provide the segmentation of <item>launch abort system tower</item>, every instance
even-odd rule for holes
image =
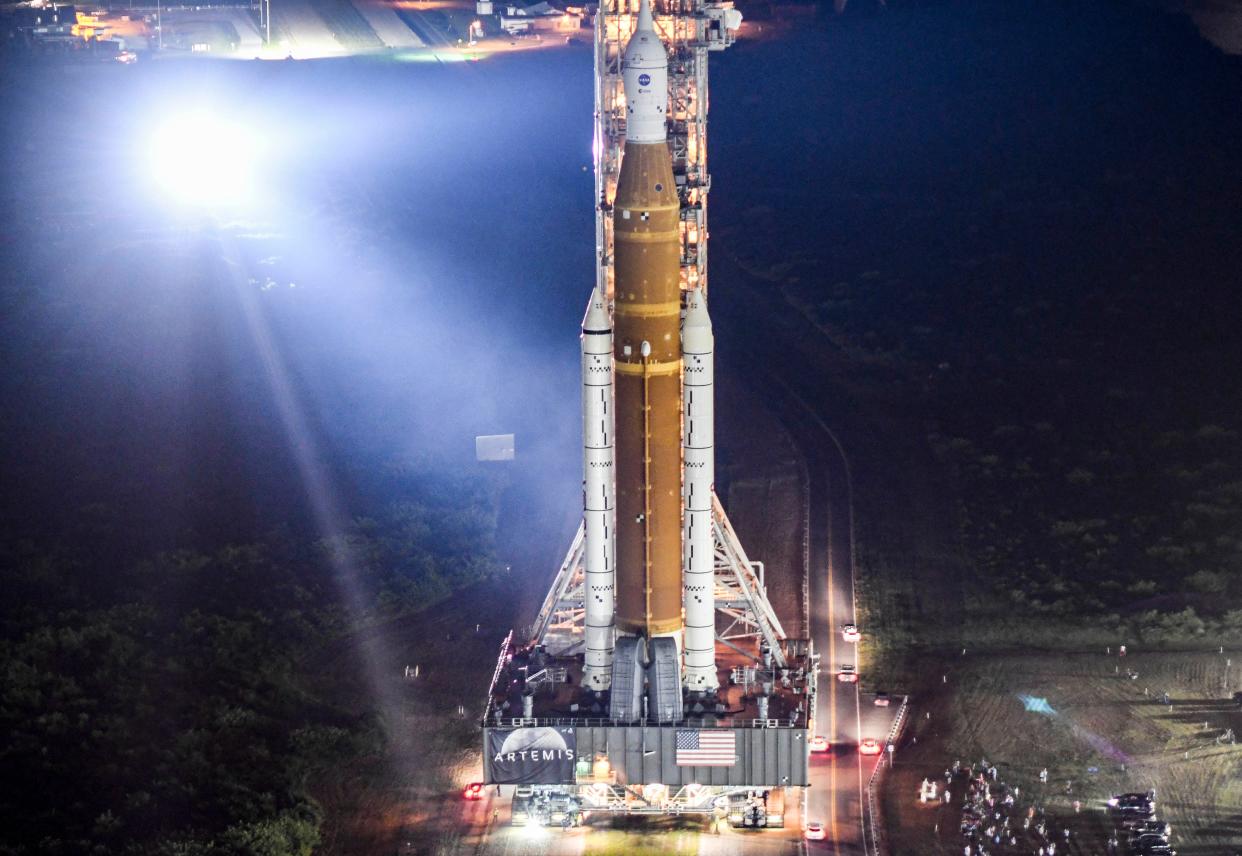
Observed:
[[[604,0],[595,20],[597,275],[582,326],[583,521],[528,636],[506,639],[498,658],[483,724],[486,782],[518,785],[513,822],[573,823],[591,814],[716,812],[743,826],[781,825],[784,788],[805,786],[818,660],[808,640],[788,639],[765,594],[763,565],[749,560],[714,493],[714,339],[707,302],[706,203],[710,183],[706,167],[707,54],[728,46],[741,19],[729,3],[674,0],[654,15],[648,1]]]

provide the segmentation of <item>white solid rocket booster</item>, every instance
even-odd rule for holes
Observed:
[[[597,287],[592,292],[582,327],[581,344],[582,368],[584,548],[584,606],[585,642],[584,685],[591,690],[604,691],[610,687],[614,642],[614,538],[615,490],[613,390],[613,334],[609,311]]]
[[[682,345],[684,365],[683,394],[683,498],[684,502],[683,577],[685,687],[692,691],[714,691],[718,689],[715,654],[714,557],[712,526],[712,495],[714,483],[714,337],[704,295],[697,289],[689,293],[682,331]]]

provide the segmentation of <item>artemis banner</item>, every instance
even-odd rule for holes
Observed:
[[[524,727],[513,729],[488,729],[487,737],[486,783],[491,784],[573,784],[576,755],[576,740],[573,728],[535,727]]]

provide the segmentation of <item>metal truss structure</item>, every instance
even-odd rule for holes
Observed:
[[[653,0],[656,27],[669,51],[670,114],[669,141],[680,204],[681,251],[681,289],[707,286],[707,196],[711,186],[705,157],[708,103],[708,53],[731,46],[741,17],[730,2],[698,0]],[[601,294],[613,298],[612,208],[621,161],[626,119],[621,63],[624,48],[633,32],[639,0],[601,0],[595,24],[595,104],[594,159],[595,163],[597,282]]]
[[[596,783],[579,788],[584,808],[593,812],[604,811],[620,814],[708,814],[715,811],[717,803],[722,797],[726,799],[735,794],[744,795],[752,789],[740,788],[729,788],[694,785],[682,786],[672,790],[662,789],[655,794],[646,793],[646,786],[626,786],[610,783]]]
[[[537,816],[542,801],[545,815],[549,821],[553,802],[574,799],[580,809],[593,815],[604,813],[628,815],[712,815],[729,818],[731,824],[738,827],[755,826],[779,828],[784,826],[783,802],[779,811],[771,812],[763,798],[770,789],[692,784],[670,788],[660,784],[622,785],[605,778],[572,786],[533,787],[526,808],[527,824],[532,814]],[[743,816],[751,809],[763,807],[761,824],[746,823]]]
[[[749,560],[718,499],[713,496],[714,566],[715,598],[717,613],[717,641],[749,658],[759,660],[760,645],[766,645],[776,666],[786,666],[786,654],[782,643],[787,636],[768,600],[764,583],[764,565]],[[583,550],[584,532],[581,524],[531,629],[531,641],[542,645],[553,655],[566,656],[581,653],[584,649],[584,580]],[[751,644],[748,651],[740,644],[749,640]]]

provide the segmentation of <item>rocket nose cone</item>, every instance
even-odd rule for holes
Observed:
[[[653,17],[650,5],[650,0],[641,0],[637,19],[635,32],[648,31],[654,31]]]
[[[588,302],[587,310],[583,322],[583,330],[602,331],[610,328],[610,320],[606,303],[597,287],[594,287]]]
[[[649,68],[667,64],[667,56],[663,43],[655,30],[653,14],[648,0],[642,0],[634,29],[623,53],[625,65],[639,65]]]
[[[700,289],[695,289],[688,294],[684,327],[700,327],[711,328],[711,320],[707,309],[705,297]]]

